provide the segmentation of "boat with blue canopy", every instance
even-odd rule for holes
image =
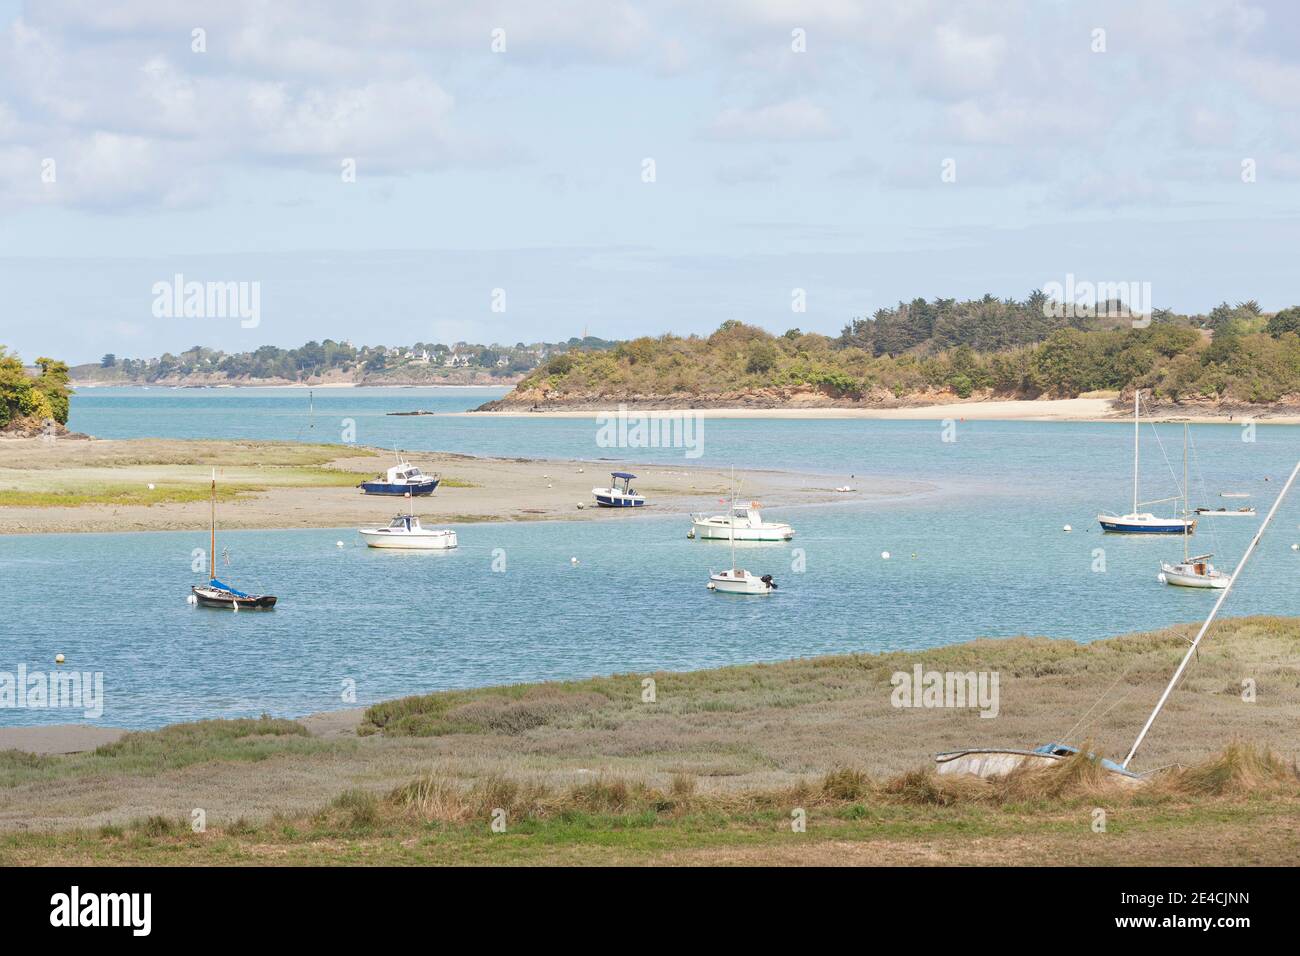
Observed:
[[[592,488],[593,494],[597,505],[601,507],[640,507],[645,505],[647,499],[632,489],[630,482],[637,476],[626,472],[612,472],[611,477],[611,486],[607,488]]]
[[[210,556],[209,581],[206,585],[194,585],[191,589],[190,603],[200,606],[236,610],[269,610],[275,606],[277,599],[275,595],[253,595],[236,589],[218,579],[216,575],[215,515],[216,493],[215,468],[212,475],[211,492]]]

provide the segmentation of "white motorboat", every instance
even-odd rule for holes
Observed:
[[[761,515],[761,505],[755,501],[745,507],[733,508],[730,515],[707,516],[702,513],[692,514],[692,536],[704,540],[769,541],[790,541],[794,536],[794,530],[789,524],[764,521]]]
[[[734,568],[711,574],[707,589],[723,593],[768,595],[778,587],[769,575],[757,576],[746,570]]]
[[[593,488],[592,491],[597,505],[601,507],[641,507],[645,505],[646,499],[631,488],[630,483],[637,476],[624,472],[613,472],[611,486],[607,488]]]
[[[1257,511],[1252,507],[1244,507],[1236,509],[1199,507],[1194,510],[1197,515],[1207,517],[1257,517]]]
[[[736,566],[735,544],[736,544],[735,526],[733,522],[728,527],[728,536],[731,546],[731,568],[716,573],[711,571],[707,588],[716,593],[723,593],[753,595],[770,595],[777,587],[770,574],[759,576]],[[736,514],[735,496],[733,493],[731,513]]]
[[[1144,502],[1139,501],[1140,402],[1140,389],[1134,394],[1134,447],[1133,500],[1132,511],[1124,515],[1104,513],[1098,515],[1098,520],[1103,530],[1107,532],[1136,534],[1143,533],[1170,534],[1174,533],[1183,534],[1194,530],[1196,522],[1195,518],[1179,517],[1159,517],[1150,512],[1139,512],[1141,505],[1150,505],[1179,499],[1175,498]]]
[[[357,529],[368,547],[390,549],[421,550],[447,550],[456,548],[458,544],[456,531],[448,529],[424,529],[417,516],[399,514],[393,518],[387,528]]]

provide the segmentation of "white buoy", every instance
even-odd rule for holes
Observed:
[[[891,556],[889,551],[881,551],[881,558],[886,560],[890,559]]]
[[[344,542],[340,540],[336,542],[336,547],[342,549],[344,546]]]
[[[585,506],[583,502],[578,502],[576,506],[578,510],[582,510],[586,507]]]
[[[155,490],[155,486],[152,482],[148,484],[148,489],[152,491],[153,490]]]
[[[1300,544],[1294,543],[1291,546],[1291,550],[1295,551],[1300,550]]]
[[[55,657],[56,664],[61,665],[65,662],[65,658],[62,653],[58,653]]]
[[[186,603],[190,605],[197,605],[197,599],[195,595],[191,593],[186,599]]]
[[[1063,528],[1063,532],[1072,532],[1072,525],[1066,524]]]
[[[576,566],[580,563],[578,558],[575,556],[570,558],[571,565]]]

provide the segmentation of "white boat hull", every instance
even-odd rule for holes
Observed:
[[[708,586],[710,590],[721,593],[755,595],[769,595],[775,589],[775,585],[743,570],[734,570],[711,574]]]
[[[739,524],[733,529],[724,523],[717,523],[707,520],[692,522],[692,528],[697,539],[731,541],[734,533],[734,540],[738,542],[775,542],[792,540],[794,532],[790,525],[774,524],[755,528]]]
[[[392,532],[387,529],[360,529],[358,532],[368,547],[383,549],[412,550],[449,550],[458,547],[456,532],[448,530],[442,531],[424,531],[417,533]]]
[[[1166,584],[1183,587],[1207,589],[1223,589],[1227,587],[1232,576],[1225,573],[1212,570],[1205,574],[1197,574],[1194,570],[1178,566],[1173,566],[1161,563],[1161,576]]]

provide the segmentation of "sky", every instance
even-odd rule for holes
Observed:
[[[1155,306],[1202,313],[1221,301],[1258,300],[1268,311],[1300,302],[1294,280],[1300,218],[1300,4],[1210,0],[891,2],[839,0],[525,0],[335,2],[0,0],[0,343],[30,360],[48,354],[74,363],[208,345],[232,351],[330,338],[364,344],[506,342],[709,332],[726,319],[836,334],[846,322],[912,297],[1022,297],[1052,281],[1149,282]],[[188,315],[159,307],[177,282],[257,288],[257,315],[231,315],[203,299]]]

